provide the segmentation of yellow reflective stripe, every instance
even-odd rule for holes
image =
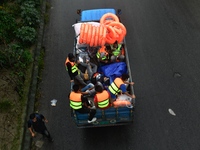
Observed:
[[[99,102],[98,103],[98,107],[101,108],[107,107],[109,103],[109,99],[106,99],[106,100]]]
[[[100,59],[100,53],[98,51],[96,55],[98,59],[99,57]],[[106,59],[106,55],[105,54],[102,58],[102,60],[105,60]]]
[[[119,88],[118,88],[114,82],[108,87],[111,93],[117,95],[118,93],[119,92],[120,92]]]
[[[71,100],[70,101],[70,106],[74,109],[78,109],[82,108],[82,102],[75,102]]]
[[[97,57],[98,59],[100,57],[100,53],[98,51],[96,55]]]
[[[71,71],[72,69],[72,73],[76,72],[78,69],[76,65],[72,66]]]
[[[114,50],[116,51],[113,51],[113,55],[116,56],[118,56],[119,55],[121,50],[120,50],[122,45],[120,44],[118,44],[118,48]],[[113,50],[113,45],[112,48]]]

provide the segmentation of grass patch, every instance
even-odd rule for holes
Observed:
[[[19,114],[17,118],[16,117],[17,121],[16,132],[17,132],[12,142],[12,146],[11,149],[14,150],[19,149],[19,148],[22,143],[21,144],[22,140],[23,137],[21,136],[24,130],[24,125],[27,120],[25,120],[26,114],[22,113],[25,112],[26,112],[26,107],[28,100],[29,93],[32,76],[33,64],[32,62],[27,69],[26,73],[25,74],[25,80],[23,86],[23,94],[20,99],[19,101],[20,103],[20,108],[22,108],[20,112],[19,111],[20,115]],[[35,46],[32,46],[30,49],[32,56],[33,54],[33,52],[35,48]]]
[[[12,104],[9,100],[4,100],[0,102],[0,111],[1,113],[8,112],[12,109],[13,105]]]

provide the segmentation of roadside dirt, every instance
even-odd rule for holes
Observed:
[[[15,78],[11,76],[11,72],[10,70],[2,69],[4,70],[0,70],[0,131],[1,135],[0,142],[0,149],[4,150],[11,149],[13,140],[17,137],[17,127],[19,115],[21,114],[21,110],[19,100],[19,96],[15,89],[16,85],[15,81],[16,79]]]

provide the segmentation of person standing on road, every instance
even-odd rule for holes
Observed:
[[[89,123],[95,122],[97,118],[95,117],[94,117],[96,113],[96,110],[94,109],[92,109],[92,107],[87,98],[88,97],[83,96],[80,90],[80,88],[78,84],[74,84],[73,87],[73,91],[71,91],[70,95],[69,93],[70,106],[71,108],[80,113],[87,114],[89,114],[88,120],[88,124]]]
[[[46,122],[47,124],[48,120],[41,114],[35,113],[31,113],[33,114],[30,114],[29,118],[30,118],[28,121],[28,128],[33,138],[34,136],[35,138],[35,134],[34,131],[41,134],[46,137],[48,138],[49,142],[53,142],[53,140],[50,134],[45,125]]]

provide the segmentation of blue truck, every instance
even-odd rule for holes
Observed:
[[[135,99],[131,99],[131,107],[126,106],[122,107],[111,107],[107,109],[104,110],[100,109],[96,109],[96,113],[95,117],[98,119],[96,121],[92,123],[88,123],[87,121],[88,117],[88,114],[81,114],[71,109],[71,115],[72,119],[79,129],[80,128],[103,127],[108,126],[112,126],[125,125],[133,123],[134,119]],[[77,12],[80,16],[80,19],[76,19],[76,23],[78,23],[97,22],[98,23],[103,15],[107,13],[111,13],[116,15],[117,16],[118,16],[120,23],[121,21],[120,19],[121,11],[119,8],[116,12],[116,10],[112,8],[107,8],[103,9],[99,9],[81,10],[77,10]],[[131,69],[130,68],[128,51],[127,50],[125,38],[122,39],[123,47],[125,55],[125,61],[127,72],[130,76],[129,81],[133,82],[132,81]],[[74,42],[74,46],[73,53],[77,56],[78,51],[82,48],[84,48],[84,45],[78,46],[77,45],[78,41],[77,39],[79,35],[75,34]],[[134,90],[133,85],[129,85],[129,86],[128,90],[130,94],[134,94]],[[90,51],[86,51],[88,52],[90,57],[93,57],[92,54],[94,50],[94,46],[92,49],[90,46]],[[90,97],[89,99],[92,103],[93,99],[94,98]]]

